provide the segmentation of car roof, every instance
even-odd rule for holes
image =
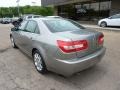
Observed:
[[[33,18],[28,20],[28,21],[31,20],[39,21],[46,20],[62,20],[64,18],[54,18],[44,17],[40,17],[38,18]]]
[[[45,16],[48,17],[61,17],[59,16]]]
[[[29,14],[27,15],[23,15],[21,16],[22,18],[32,16],[38,16],[42,17],[42,15],[39,15]]]

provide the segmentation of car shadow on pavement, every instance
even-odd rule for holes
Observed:
[[[0,53],[4,53],[5,52],[9,49],[11,48],[9,46],[8,48],[2,49],[0,49]]]
[[[81,89],[85,88],[85,87],[90,85],[93,84],[94,84],[103,78],[107,71],[106,68],[105,68],[101,66],[99,65],[101,64],[97,64],[97,65],[92,67],[80,72],[69,77],[65,77],[54,73],[52,72],[50,72],[44,76],[47,78],[51,78],[61,83],[65,83],[63,84],[67,85],[71,86],[70,85],[75,88],[81,88]]]
[[[120,28],[120,26],[107,26],[110,28]]]

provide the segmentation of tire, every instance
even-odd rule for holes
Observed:
[[[36,49],[33,53],[33,59],[35,67],[39,73],[44,74],[47,72],[46,66],[42,57],[39,51],[37,50]]]
[[[14,39],[11,35],[10,37],[11,43],[13,48],[17,48],[16,43],[15,45]]]
[[[101,22],[100,27],[107,27],[107,23],[105,22]]]

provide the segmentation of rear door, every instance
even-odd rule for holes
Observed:
[[[23,35],[24,48],[26,52],[26,53],[30,54],[31,53],[34,42],[34,40],[33,39],[38,36],[39,32],[38,26],[36,21],[31,20],[29,21],[28,22],[28,23],[25,29],[25,33]]]

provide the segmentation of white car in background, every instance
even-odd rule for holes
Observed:
[[[98,25],[101,27],[114,26],[120,26],[120,14],[116,14],[116,15],[111,16],[107,18],[99,20]]]
[[[1,22],[3,24],[8,24],[12,22],[12,19],[10,18],[3,18]]]

